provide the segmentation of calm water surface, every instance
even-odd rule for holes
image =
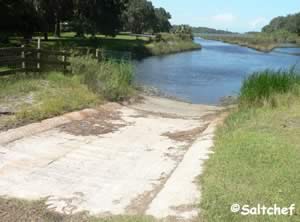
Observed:
[[[136,62],[136,82],[139,84],[156,88],[165,94],[189,101],[193,103],[218,104],[223,97],[237,94],[245,77],[255,71],[263,70],[268,68],[275,69],[287,69],[294,65],[300,66],[300,56],[293,55],[300,53],[300,48],[284,48],[276,49],[270,53],[263,53],[247,48],[215,41],[201,39],[197,38],[195,41],[203,46],[202,50],[182,53],[165,56],[151,57]]]

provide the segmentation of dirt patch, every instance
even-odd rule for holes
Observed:
[[[150,191],[145,192],[137,197],[131,201],[130,205],[126,208],[126,212],[131,215],[139,215],[144,214],[144,213],[147,209],[148,205],[149,205],[156,195],[160,190],[159,186],[157,186],[157,187]]]
[[[202,117],[203,120],[207,122],[210,122],[217,118],[220,114],[220,112],[213,112],[215,113],[210,113]]]
[[[194,141],[207,127],[208,125],[207,123],[206,125],[189,130],[185,131],[169,132],[162,134],[162,136],[165,136],[172,140],[174,140],[178,142],[185,142],[190,143]]]
[[[183,154],[180,155],[172,153],[165,153],[164,155],[165,157],[170,159],[176,162],[181,161],[179,160],[183,160],[182,159]]]
[[[19,126],[23,125],[25,124],[21,122],[16,120],[16,113],[23,108],[23,107],[32,105],[34,102],[34,94],[32,93],[27,94],[29,95],[21,96],[9,96],[0,98],[0,132],[5,131],[9,129],[18,127]]]
[[[36,201],[28,201],[17,199],[12,199],[0,198],[0,215],[1,221],[10,222],[15,222],[19,221],[26,222],[40,221],[47,222],[84,222],[91,221],[91,219],[87,213],[81,213],[73,215],[64,215],[48,210],[44,200]]]
[[[97,113],[87,117],[82,120],[77,121],[73,121],[58,128],[62,131],[73,135],[80,136],[89,136],[94,135],[94,136],[106,134],[119,130],[120,128],[129,125],[123,120],[122,120],[120,112],[117,110],[121,107],[117,105],[107,105],[102,108],[97,109]]]
[[[140,114],[137,116],[147,118],[149,116],[157,116],[162,118],[175,119],[186,119],[181,116],[175,114],[165,113],[158,112],[148,111],[136,109]]]
[[[284,124],[283,125],[284,128],[300,128],[300,118],[298,117],[294,118],[293,118],[286,120]]]
[[[144,102],[144,97],[140,95],[135,95],[137,96],[133,96],[129,99],[121,102],[119,103],[124,106],[128,106],[133,104],[142,103]]]
[[[139,215],[144,214],[147,209],[149,205],[156,196],[160,191],[169,178],[170,175],[165,175],[167,174],[162,173],[160,178],[158,179],[159,183],[160,184],[153,184],[154,188],[152,190],[148,191],[145,192],[139,195],[134,199],[131,201],[130,205],[126,208],[126,212],[129,214],[134,215]]]
[[[192,210],[197,208],[197,205],[179,205],[181,206],[172,207],[170,208],[178,212],[185,213],[183,212],[188,212]]]

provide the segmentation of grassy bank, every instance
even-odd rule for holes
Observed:
[[[188,51],[201,49],[201,46],[190,39],[188,38],[183,38],[179,36],[172,34],[161,34],[161,35],[157,40],[147,44],[146,47],[150,55],[161,55]]]
[[[106,100],[115,101],[125,100],[135,93],[132,85],[133,73],[131,65],[126,63],[118,63],[110,61],[98,62],[88,57],[78,57],[76,58],[71,58],[72,73],[66,74],[55,72],[39,74],[18,74],[14,76],[4,77],[0,77],[0,106],[2,110],[7,115],[0,115],[0,131],[9,128],[40,120],[58,115],[67,112],[94,106]]]
[[[48,41],[42,41],[42,47],[48,49],[63,49],[68,50],[76,48],[80,48],[84,47],[91,48],[100,48],[108,50],[132,52],[136,58],[157,55],[168,54],[198,49],[202,47],[195,43],[190,39],[183,39],[174,34],[169,34],[165,33],[159,34],[160,38],[140,37],[136,37],[131,35],[125,34],[121,34],[114,37],[110,37],[101,35],[97,35],[94,37],[88,36],[81,38],[74,37],[75,33],[69,33],[62,33],[61,38],[58,38],[50,36]],[[13,46],[21,46],[21,38],[14,37],[10,41],[10,43],[5,45],[6,47]],[[36,44],[34,41],[31,44],[34,48]],[[3,45],[0,47],[4,47]]]
[[[273,34],[265,33],[252,34],[242,35],[209,35],[201,34],[200,36],[206,39],[221,41],[232,44],[236,44],[242,46],[251,48],[259,51],[268,52],[272,51],[275,48],[287,43],[300,45],[300,37],[294,34],[283,32],[280,32],[276,33],[271,33]]]
[[[201,185],[203,193],[201,205],[203,221],[228,221],[232,222],[243,221],[255,222],[282,221],[300,221],[300,194],[299,190],[300,172],[300,111],[299,77],[293,72],[275,72],[267,71],[262,73],[258,73],[246,80],[241,91],[239,108],[233,111],[217,133],[214,153],[207,163],[205,172],[201,179]],[[271,207],[275,205],[282,207],[288,207],[292,204],[296,204],[297,213],[293,216],[243,216],[238,213],[231,213],[230,208],[233,203],[255,207],[259,204]]]

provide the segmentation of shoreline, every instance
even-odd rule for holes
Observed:
[[[211,40],[223,42],[225,43],[237,45],[243,47],[247,47],[247,48],[255,50],[261,52],[268,53],[272,51],[276,48],[280,48],[281,43],[279,43],[269,44],[264,46],[254,45],[250,43],[244,42],[239,42],[234,40],[222,39],[222,37],[214,37],[202,36],[200,37],[207,40]]]
[[[194,103],[180,99],[175,97],[149,94],[143,91],[139,91],[140,93],[134,97],[124,101],[116,102],[105,101],[102,103],[95,106],[88,106],[84,108],[80,109],[76,109],[72,111],[67,111],[57,115],[50,116],[50,117],[38,120],[26,121],[20,121],[20,122],[8,127],[0,128],[0,135],[2,135],[0,143],[4,144],[23,137],[28,134],[46,131],[61,124],[65,124],[71,121],[79,121],[86,117],[93,116],[98,108],[109,106],[115,107],[110,104],[115,104],[115,106],[125,106],[123,107],[132,106],[137,106],[144,103],[149,100],[155,101],[159,104],[163,105],[172,104],[185,104],[189,106],[202,107],[214,107],[217,109],[224,110],[227,106],[220,104],[216,105],[200,103]],[[34,127],[35,130],[24,131],[23,129],[30,127]],[[45,127],[35,127],[38,125],[45,125]],[[20,131],[16,134],[12,134],[13,131]]]
[[[117,102],[103,101],[97,105],[93,106],[87,106],[80,109],[76,109],[68,111],[62,112],[57,115],[52,115],[46,118],[40,119],[24,120],[20,120],[11,125],[5,125],[0,128],[0,134],[16,129],[25,127],[28,125],[32,125],[39,124],[44,122],[48,122],[48,120],[57,119],[61,117],[65,118],[73,119],[67,116],[75,116],[79,115],[78,118],[82,115],[91,115],[94,113],[90,111],[98,108],[97,107],[105,106],[113,103],[118,104],[122,106],[136,105],[140,103],[147,98],[152,98],[158,101],[167,101],[177,103],[181,103],[194,106],[210,106],[217,107],[221,109],[226,107],[232,104],[227,104],[220,101],[220,103],[216,104],[195,103],[173,96],[165,94],[159,91],[155,91],[155,89],[138,89],[136,95],[125,100]],[[0,114],[0,117],[5,118],[7,116],[16,115],[16,112],[11,114]],[[1,118],[0,119],[0,127],[1,125]],[[6,121],[3,118],[2,121]]]

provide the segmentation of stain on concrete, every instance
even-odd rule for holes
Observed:
[[[174,140],[178,142],[185,142],[190,143],[194,141],[203,131],[207,128],[208,124],[206,124],[203,126],[194,128],[190,130],[180,131],[172,132],[168,132],[161,135],[166,137],[170,138],[168,139]]]
[[[96,113],[81,120],[76,121],[76,120],[69,123],[63,125],[59,127],[60,130],[67,133],[78,136],[96,136],[111,133],[116,131],[123,127],[127,126],[129,124],[121,118],[121,114],[118,110],[122,107],[107,107],[103,108],[98,108]]]

